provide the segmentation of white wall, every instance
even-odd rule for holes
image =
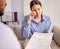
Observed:
[[[60,6],[60,0],[45,0],[47,1],[43,0],[39,0],[43,3],[43,9],[44,13],[50,16],[53,23],[54,24],[60,24],[59,20],[60,18],[60,9],[59,11],[60,7],[59,4]]]
[[[12,0],[6,0],[7,5],[5,9],[5,12],[11,12],[11,8]]]
[[[24,15],[25,15],[29,14],[30,10],[30,1],[32,0],[24,0]]]
[[[21,22],[24,15],[24,0],[5,0],[7,1],[7,5],[5,9],[5,12],[2,19],[4,20],[2,21],[12,21],[12,13],[10,12],[18,12],[18,20],[21,25]]]
[[[60,3],[60,0],[39,0],[42,2],[43,8],[43,13],[50,16],[53,24],[60,24],[60,20],[59,22],[60,16],[60,5],[59,7]],[[30,10],[30,9],[29,5],[31,0],[24,0],[24,15],[28,14]]]
[[[18,12],[18,19],[20,22],[21,24],[22,18],[24,15],[23,11],[24,12],[23,6],[24,8],[24,0],[12,0],[12,11],[14,12]]]
[[[4,12],[5,12],[3,16],[2,17],[2,21],[8,21],[6,20],[11,21],[13,19],[11,18],[11,16],[12,18],[11,13],[8,13],[12,11],[12,6],[11,8],[12,0],[6,0],[7,5]]]

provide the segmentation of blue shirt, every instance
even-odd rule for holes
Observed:
[[[21,33],[22,31],[22,36],[25,38],[30,38],[33,34],[34,32],[43,33],[48,33],[49,27],[50,29],[51,22],[50,17],[45,15],[42,15],[42,19],[41,22],[37,23],[35,19],[32,19],[30,24],[27,23],[27,20],[28,16],[29,15],[25,16],[23,21],[22,22],[22,28]]]

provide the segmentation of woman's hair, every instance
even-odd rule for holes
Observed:
[[[40,5],[42,8],[42,5],[40,1],[36,0],[32,0],[30,3],[30,8],[32,11],[32,7],[35,5]]]

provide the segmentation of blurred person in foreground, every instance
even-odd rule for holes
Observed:
[[[14,33],[11,28],[10,28],[6,25],[1,22],[0,23],[0,49],[21,49],[21,46],[15,34]],[[6,5],[6,0],[0,0],[0,15],[1,17],[4,13],[5,8],[7,4]]]

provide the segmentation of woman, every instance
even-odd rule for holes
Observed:
[[[24,39],[28,39],[32,37],[30,36],[32,36],[34,32],[43,33],[48,33],[48,32],[50,28],[51,23],[50,18],[49,16],[43,15],[42,10],[42,5],[40,1],[36,0],[32,0],[30,3],[30,7],[31,11],[29,14],[30,15],[25,16],[24,20],[22,22],[22,37],[23,35]]]

